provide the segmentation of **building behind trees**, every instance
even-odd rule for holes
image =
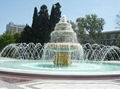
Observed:
[[[100,44],[109,45],[116,45],[120,43],[120,30],[116,30],[114,31],[110,31],[102,32],[101,37],[100,39],[96,39],[96,42]]]
[[[6,33],[9,34],[14,34],[18,32],[22,32],[25,27],[25,25],[15,24],[13,22],[9,22],[6,26]]]

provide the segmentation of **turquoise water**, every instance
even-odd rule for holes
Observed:
[[[84,63],[78,62],[76,61],[72,63],[72,65],[66,67],[62,66],[55,66],[52,61],[42,61],[38,60],[40,61],[36,60],[38,61],[34,60],[35,61],[31,60],[23,60],[21,61],[6,61],[0,62],[0,68],[9,68],[16,69],[31,70],[46,71],[56,71],[61,72],[59,71],[66,72],[105,72],[116,71],[120,71],[120,64],[113,63],[109,63],[93,62],[82,62]]]

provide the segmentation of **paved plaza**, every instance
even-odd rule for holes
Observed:
[[[111,78],[103,79],[105,78],[99,79],[95,78],[97,79],[50,79],[46,78],[48,79],[41,78],[37,77],[39,78],[33,78],[29,76],[29,77],[10,76],[6,75],[8,76],[5,75],[4,77],[3,73],[0,77],[0,89],[120,89],[120,80],[119,76],[117,79],[117,77],[115,78]]]

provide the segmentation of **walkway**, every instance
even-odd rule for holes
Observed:
[[[41,79],[41,78],[36,79],[32,78],[34,79],[27,77],[11,76],[7,76],[2,74],[1,76],[0,74],[0,89],[120,89],[120,78],[109,79],[103,80],[105,79],[98,79],[100,80],[95,79],[89,80],[91,79],[81,80],[70,80],[58,79],[60,80],[53,79],[55,80],[51,79]]]

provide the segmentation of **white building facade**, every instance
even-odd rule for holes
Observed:
[[[25,25],[21,25],[15,24],[12,22],[11,22],[7,24],[6,27],[6,33],[10,34],[14,34],[18,32],[22,32],[25,27]]]

